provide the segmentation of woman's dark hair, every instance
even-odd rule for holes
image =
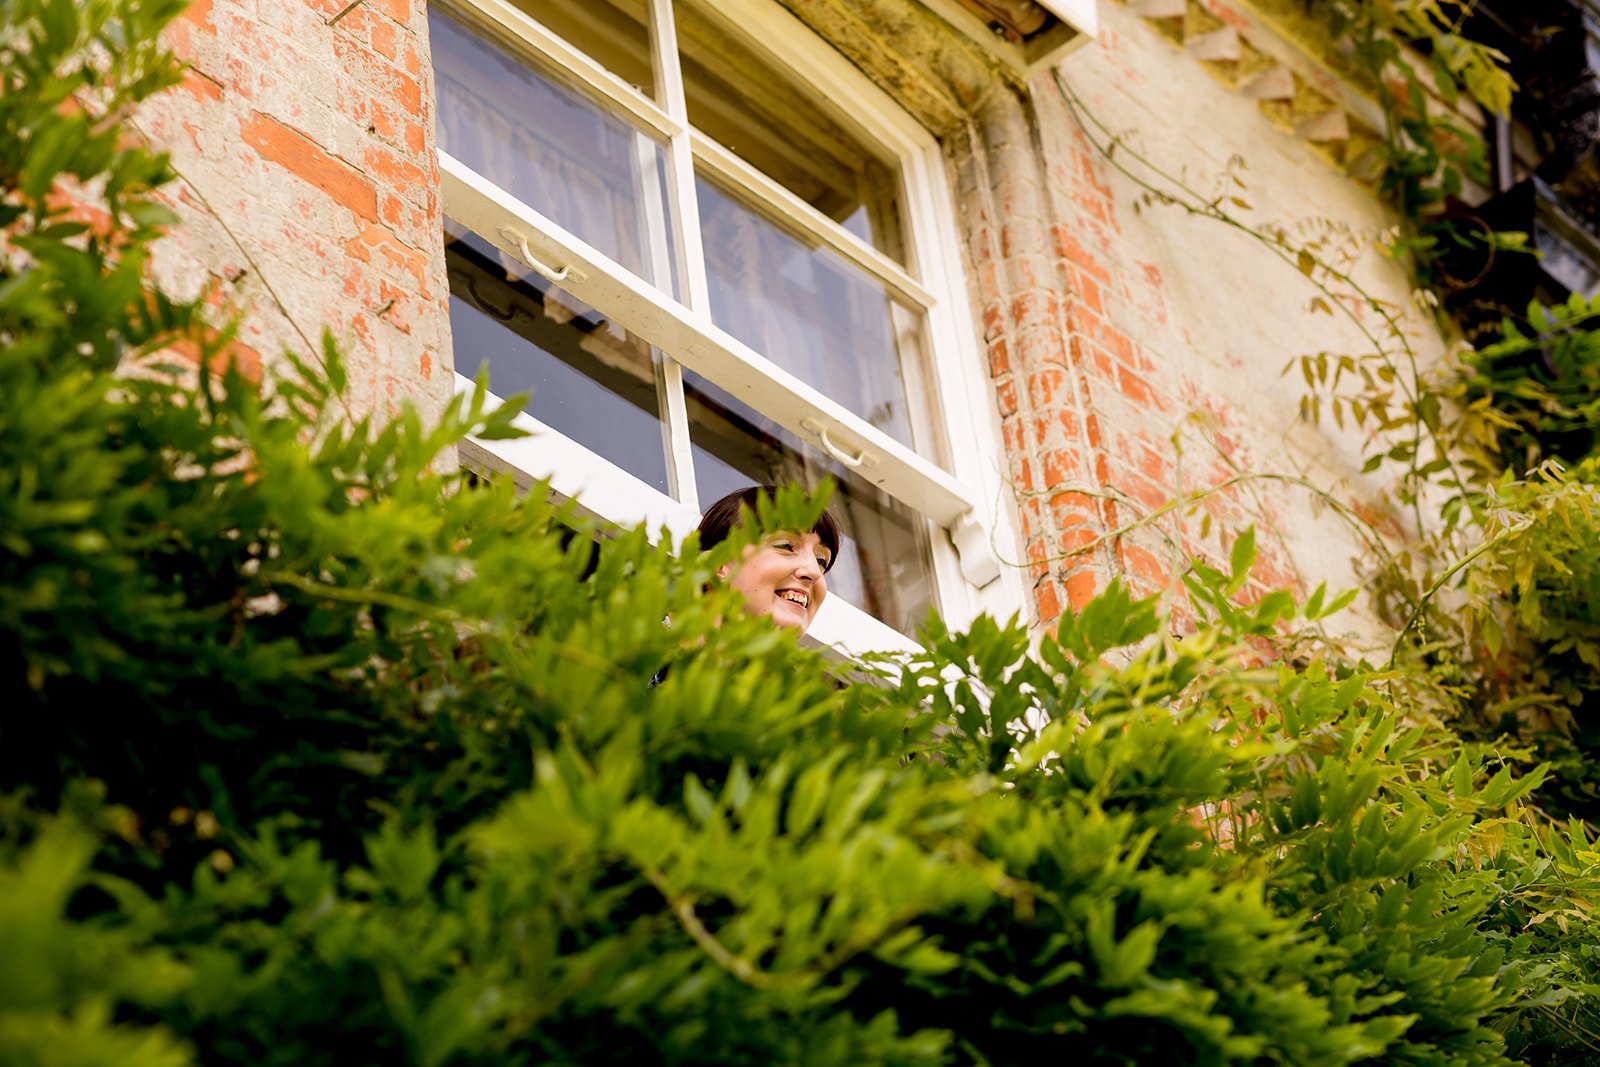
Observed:
[[[740,526],[743,508],[756,511],[758,501],[763,495],[770,501],[775,500],[778,487],[773,485],[749,486],[724,496],[707,509],[698,526],[700,548],[709,549],[725,541],[733,529]],[[841,539],[841,527],[831,511],[824,508],[812,530],[829,550],[829,561],[823,572],[829,570],[837,558]]]

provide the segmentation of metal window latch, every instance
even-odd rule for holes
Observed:
[[[523,263],[551,282],[558,284],[570,280],[576,282],[583,280],[584,275],[565,264],[559,268],[550,266],[539,259],[532,253],[527,238],[519,231],[511,227],[502,227],[499,232],[503,239],[514,246]]]
[[[830,438],[827,425],[812,416],[806,416],[801,421],[800,426],[817,436],[825,452],[834,459],[846,467],[853,470],[861,467],[872,459],[871,453],[865,447],[853,454],[836,445]]]

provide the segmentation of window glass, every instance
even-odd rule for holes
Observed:
[[[684,374],[696,477],[702,501],[707,504],[748,485],[795,482],[811,487],[830,474],[838,485],[830,506],[840,520],[846,538],[827,577],[829,596],[837,596],[908,635],[914,635],[935,601],[926,521],[838,463],[826,457],[703,378],[688,371]]]
[[[512,0],[516,6],[647,96],[654,96],[655,84],[648,26],[649,18],[645,0]]]
[[[665,493],[668,487],[663,433],[659,413],[655,352],[647,344],[539,276],[521,267],[477,236],[447,223],[446,257],[451,293],[450,310],[456,371],[473,378],[486,366],[492,390],[502,397],[532,391],[524,410],[540,421]]]
[[[695,4],[677,3],[675,10],[689,119],[694,126],[842,226],[903,265],[906,261],[901,217],[898,167],[888,154],[874,150],[832,116],[828,108],[761,57]]]
[[[909,384],[923,365],[922,315],[898,304],[882,284],[836,252],[800,238],[703,176],[696,184],[714,322],[787,371],[825,393],[902,443],[915,446],[931,459],[940,460],[936,443],[914,439]]]
[[[644,279],[676,296],[666,190],[664,146],[575,90],[537,71],[529,58],[514,55],[436,8],[431,8],[430,26],[438,99],[438,147]]]

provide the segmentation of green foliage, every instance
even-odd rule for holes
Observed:
[[[1399,211],[1403,225],[1390,245],[1391,253],[1408,261],[1421,284],[1430,285],[1447,280],[1437,274],[1436,264],[1443,249],[1498,243],[1493,235],[1457,227],[1445,211],[1450,200],[1461,195],[1467,183],[1487,181],[1487,151],[1480,134],[1456,112],[1463,93],[1492,114],[1507,115],[1516,86],[1505,69],[1506,56],[1460,32],[1472,5],[1461,0],[1335,0],[1319,5],[1332,39],[1348,48],[1352,64],[1384,109],[1385,125],[1378,189]]]
[[[894,666],[839,668],[739,606],[712,577],[764,528],[808,527],[823,499],[788,491],[715,552],[665,551],[642,530],[600,530],[535,494],[448,473],[456,441],[512,432],[478,389],[427,426],[412,412],[381,424],[347,416],[334,346],[260,389],[212,361],[227,346],[141,278],[160,159],[126,146],[129,183],[101,233],[59,224],[44,193],[65,171],[54,148],[6,179],[14,247],[0,278],[0,789],[0,1064],[597,1063],[986,1064],[1069,1058],[1108,1063],[1476,1064],[1584,1062],[1595,1043],[1597,854],[1578,825],[1560,835],[1525,804],[1545,771],[1515,774],[1492,749],[1463,743],[1431,718],[1406,677],[1323,660],[1263,662],[1278,634],[1337,609],[1324,592],[1237,605],[1255,553],[1241,537],[1225,571],[1197,566],[1187,579],[1200,626],[1180,639],[1157,607],[1113,586],[1034,648],[1022,625],[981,619],[961,635],[930,619],[922,653]],[[7,66],[5,106],[30,117],[14,143],[53,144],[75,112],[29,104],[51,84],[50,40],[83,42],[63,14],[146,41],[160,20],[132,4],[19,6],[31,65]],[[84,86],[113,114],[171,76],[143,45],[112,53]],[[202,355],[195,367],[160,354],[187,339]]]
[[[1348,278],[1303,252],[1302,270],[1337,281],[1377,307],[1387,327],[1366,353],[1305,355],[1294,361],[1309,388],[1301,412],[1312,421],[1352,422],[1368,431],[1366,471],[1397,470],[1396,499],[1411,509],[1410,537],[1391,557],[1368,561],[1379,607],[1400,632],[1390,661],[1413,676],[1417,698],[1474,736],[1552,760],[1559,770],[1540,798],[1558,814],[1600,817],[1600,787],[1590,771],[1600,738],[1591,717],[1600,688],[1596,643],[1597,543],[1596,426],[1600,426],[1600,352],[1593,323],[1600,306],[1576,293],[1559,306],[1530,305],[1523,321],[1503,320],[1495,340],[1424,373],[1395,315]],[[1499,66],[1504,57],[1460,35],[1464,5],[1438,0],[1388,3],[1352,0],[1325,6],[1333,34],[1350,42],[1357,65],[1379,90],[1389,127],[1386,167],[1380,186],[1400,211],[1399,237],[1390,250],[1407,259],[1419,284],[1448,290],[1450,279],[1435,276],[1433,264],[1444,242],[1485,244],[1500,253],[1521,251],[1524,234],[1455,232],[1443,208],[1469,178],[1482,181],[1482,141],[1430,98],[1451,106],[1463,89],[1488,110],[1505,115],[1515,87]],[[1426,80],[1414,57],[1430,57]]]
[[[1477,442],[1491,450],[1494,456],[1484,465],[1494,472],[1508,469],[1517,473],[1534,469],[1548,459],[1575,465],[1596,451],[1600,437],[1600,342],[1593,325],[1600,316],[1600,299],[1591,301],[1574,292],[1564,304],[1546,307],[1536,302],[1528,307],[1525,328],[1509,320],[1502,322],[1500,340],[1464,356],[1458,389],[1459,402],[1469,410],[1483,411],[1489,416]]]

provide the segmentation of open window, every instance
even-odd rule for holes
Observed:
[[[467,461],[529,481],[541,478],[605,519],[691,530],[703,506],[750,483],[836,479],[835,509],[848,533],[812,636],[847,651],[900,646],[933,606],[959,624],[981,609],[1010,613],[1021,604],[1020,584],[995,553],[999,442],[964,300],[938,144],[844,60],[768,0],[450,0],[429,5],[455,363],[465,382],[487,365],[495,393],[533,392],[522,418],[532,439],[472,444]]]

